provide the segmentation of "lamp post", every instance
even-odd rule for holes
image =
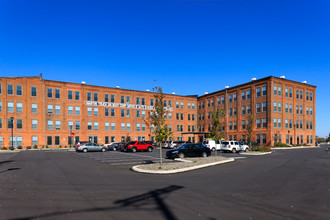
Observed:
[[[13,137],[14,123],[13,125],[14,121],[14,117],[10,117],[11,121],[12,128],[11,137],[12,137],[11,140],[12,138],[11,143],[11,150],[14,150],[13,141]]]

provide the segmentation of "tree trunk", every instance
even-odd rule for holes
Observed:
[[[160,141],[159,145],[160,149],[160,163],[162,166],[162,144]]]

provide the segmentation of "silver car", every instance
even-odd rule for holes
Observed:
[[[91,152],[94,151],[99,151],[104,152],[106,151],[106,147],[93,143],[85,143],[81,145],[79,143],[76,147],[76,151],[84,152],[85,153],[91,151]]]

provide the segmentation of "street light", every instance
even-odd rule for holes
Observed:
[[[14,122],[14,117],[10,117],[11,121],[12,128],[12,132],[11,137],[12,137],[11,144],[11,150],[14,150],[13,141],[13,134],[14,126],[13,122],[14,124],[13,120]]]

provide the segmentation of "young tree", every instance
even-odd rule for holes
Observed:
[[[167,139],[171,134],[165,120],[165,115],[166,111],[164,107],[164,96],[162,92],[162,88],[155,86],[157,87],[153,88],[155,101],[154,110],[148,112],[148,115],[146,119],[146,123],[150,126],[154,125],[153,126],[153,132],[155,136],[155,140],[159,146],[160,148],[160,162],[162,165],[162,147],[161,143]]]
[[[220,109],[218,106],[215,111],[211,111],[212,121],[211,123],[212,125],[210,132],[208,136],[208,137],[217,142],[217,141],[221,140],[224,137],[224,133],[225,132],[221,131],[224,125],[224,123],[219,121],[225,117],[225,113],[224,109]],[[216,150],[215,153],[216,155]]]
[[[252,141],[252,135],[254,124],[254,118],[250,113],[247,117],[248,122],[247,123],[246,127],[247,133],[247,142],[249,145]]]

